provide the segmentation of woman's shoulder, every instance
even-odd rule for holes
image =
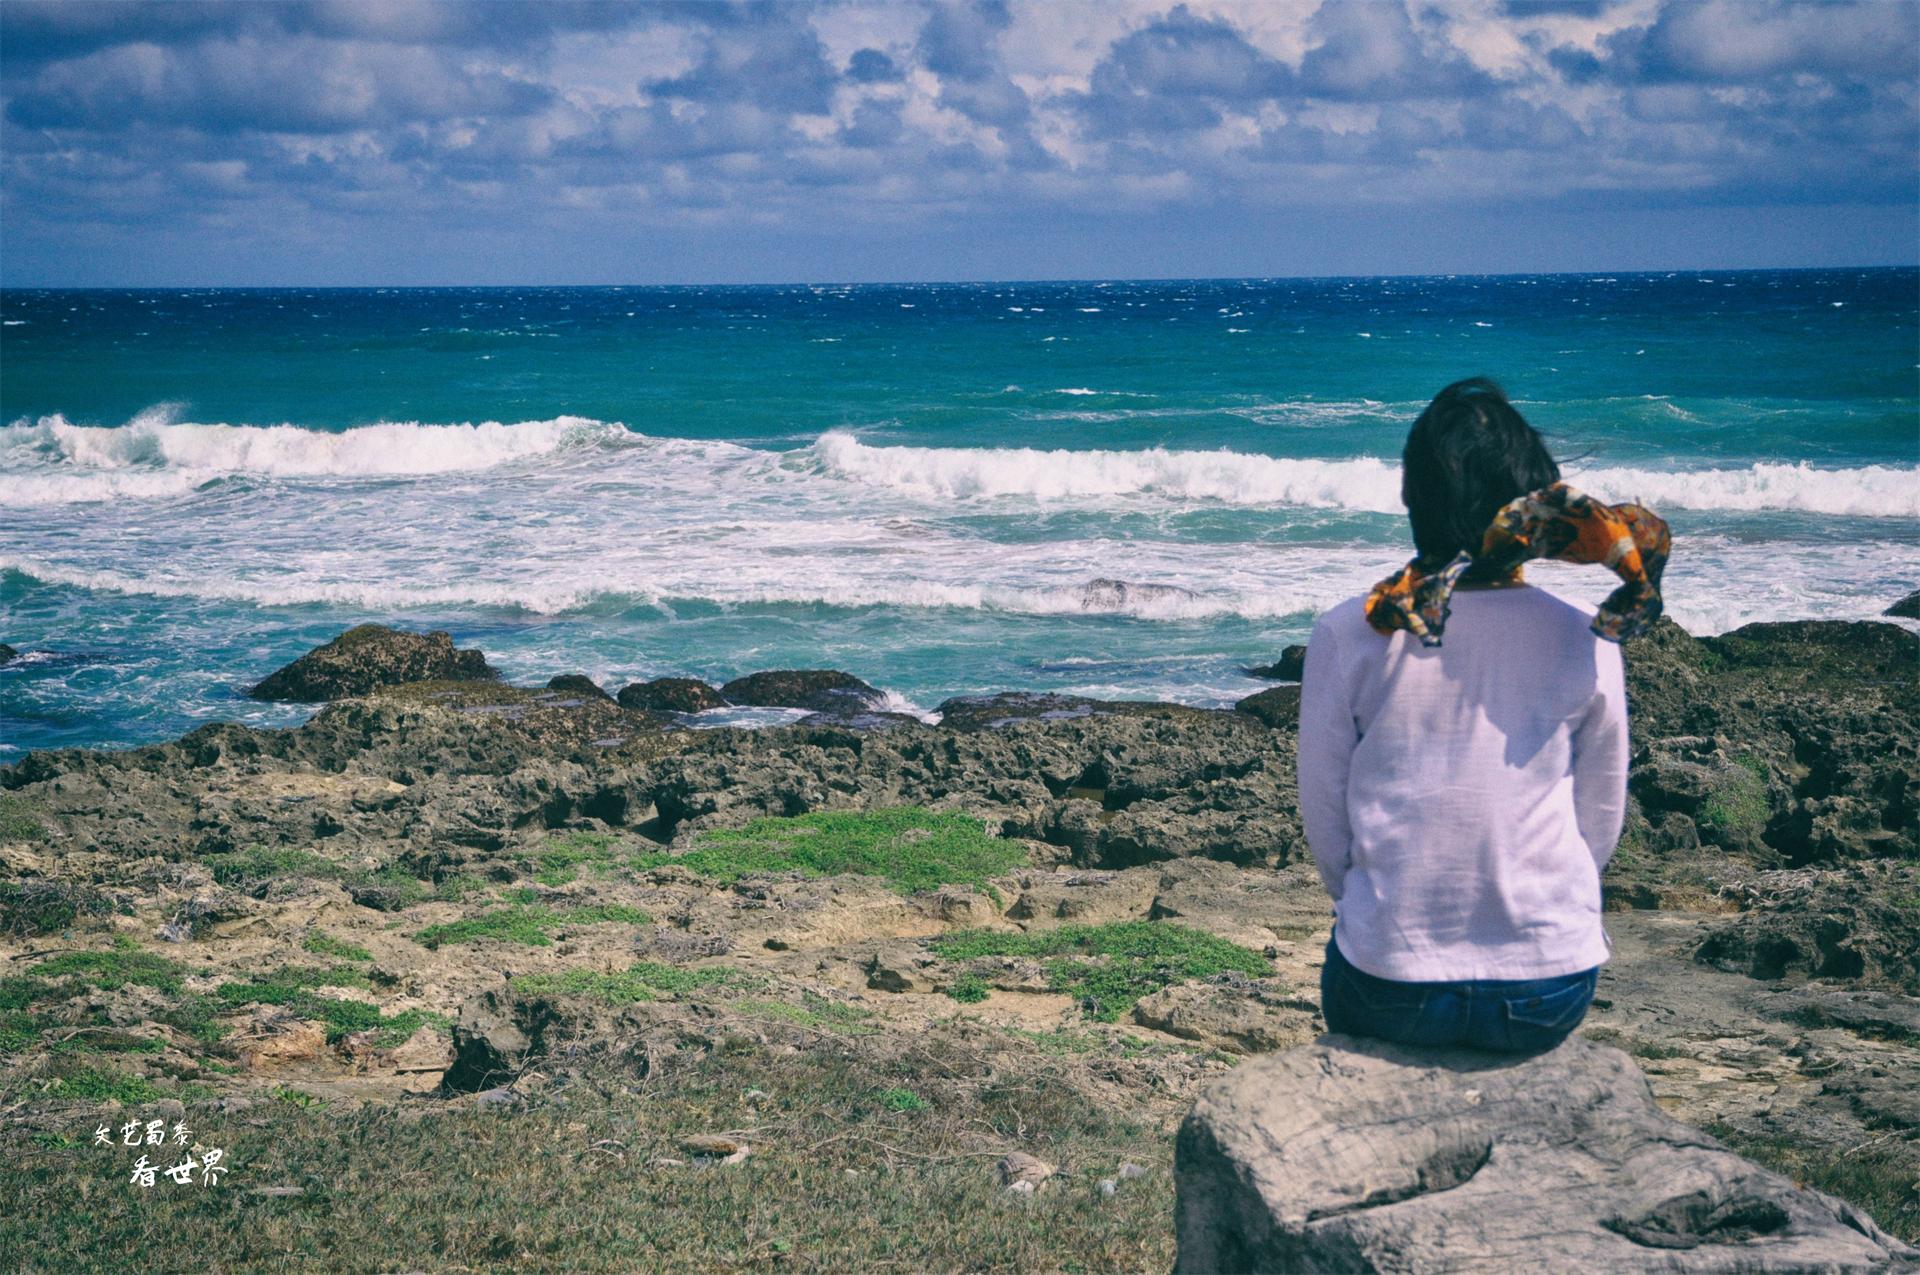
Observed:
[[[1362,639],[1366,635],[1380,636],[1367,622],[1365,611],[1366,596],[1362,595],[1346,599],[1322,612],[1315,622],[1309,644],[1322,641],[1332,643]]]

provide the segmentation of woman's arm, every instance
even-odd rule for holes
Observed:
[[[1576,823],[1599,869],[1605,870],[1623,830],[1629,755],[1628,722],[1621,649],[1617,643],[1596,641],[1596,686],[1586,714],[1572,735],[1572,766]]]
[[[1300,811],[1308,842],[1324,885],[1336,903],[1342,898],[1346,873],[1351,863],[1351,827],[1348,814],[1347,791],[1352,755],[1359,739],[1337,640],[1324,615],[1314,628],[1308,647],[1303,675],[1297,754]]]

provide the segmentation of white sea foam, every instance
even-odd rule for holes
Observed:
[[[390,613],[465,607],[540,615],[643,607],[669,617],[687,605],[884,608],[1051,617],[1123,617],[1150,622],[1297,622],[1360,592],[1397,565],[1397,548],[1364,544],[1270,547],[1251,553],[1245,545],[1082,542],[1017,547],[947,538],[928,545],[891,544],[853,555],[827,543],[810,552],[755,557],[751,535],[720,542],[697,554],[680,545],[571,561],[556,553],[532,560],[494,561],[472,553],[416,578],[401,570],[408,555],[396,545],[376,545],[349,563],[314,562],[297,567],[262,556],[224,566],[188,561],[110,568],[0,555],[0,567],[45,583],[102,592],[275,606],[336,605]],[[1722,632],[1756,620],[1869,618],[1914,584],[1910,546],[1872,542],[1855,545],[1764,543],[1700,536],[1686,541],[1663,582],[1670,615],[1695,634]],[[1528,567],[1528,580],[1585,607],[1594,605],[1616,582],[1603,568],[1539,562]],[[1133,580],[1180,581],[1180,591],[1137,591],[1090,606],[1089,558],[1112,564]]]
[[[160,406],[115,429],[76,425],[57,415],[0,427],[0,506],[16,508],[122,500],[149,501],[183,497],[226,478],[309,480],[430,477],[530,465],[544,468],[589,459],[607,481],[640,481],[690,493],[704,483],[759,481],[778,474],[784,496],[800,497],[809,482],[827,482],[819,498],[841,502],[843,482],[921,502],[1007,498],[1090,503],[1131,498],[1398,513],[1399,467],[1379,458],[1284,458],[1221,450],[1063,450],[881,446],[835,430],[796,452],[771,453],[727,443],[649,437],[612,422],[568,416],[509,424],[379,423],[331,433],[288,425],[257,426],[179,422],[173,409]],[[1780,511],[1832,516],[1920,518],[1920,467],[1882,465],[1836,468],[1762,462],[1741,467],[1683,469],[1600,466],[1569,471],[1568,480],[1608,499],[1639,499],[1657,508],[1737,512]],[[1259,420],[1277,413],[1293,424],[1312,424],[1382,407],[1366,401],[1349,404],[1276,404],[1244,410]],[[623,453],[642,468],[612,466],[607,451]]]
[[[1227,451],[972,449],[870,446],[848,433],[825,434],[813,448],[829,474],[925,497],[966,498],[1020,496],[1048,499],[1136,495],[1248,505],[1289,505],[1391,513],[1400,511],[1398,467],[1380,459],[1285,459]],[[1808,464],[1757,463],[1746,467],[1685,470],[1602,467],[1568,472],[1568,480],[1609,500],[1641,499],[1655,507],[1732,511],[1786,511],[1861,517],[1920,518],[1920,468],[1878,465],[1825,470]]]
[[[1799,464],[1760,463],[1737,469],[1666,470],[1602,467],[1569,475],[1569,480],[1611,500],[1640,500],[1652,506],[1725,511],[1790,511],[1843,516],[1920,518],[1920,468],[1878,465],[1826,470],[1803,462]]]
[[[813,448],[828,474],[926,497],[954,499],[1015,496],[1055,499],[1147,494],[1182,500],[1213,500],[1236,504],[1282,504],[1384,511],[1398,509],[1398,470],[1374,458],[1334,461],[1280,459],[1225,451],[1045,451],[1034,449],[971,449],[870,446],[847,433],[824,435]]]
[[[633,436],[621,426],[576,416],[528,422],[463,424],[378,423],[332,433],[287,424],[267,426],[187,423],[175,420],[176,408],[164,406],[145,411],[121,428],[74,425],[59,414],[0,427],[0,496],[17,505],[176,495],[222,475],[313,476],[413,476],[482,470],[576,446],[617,445]]]

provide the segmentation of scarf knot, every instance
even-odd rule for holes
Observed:
[[[1601,604],[1590,626],[1597,636],[1615,642],[1644,633],[1663,612],[1660,581],[1672,544],[1667,522],[1639,504],[1606,505],[1563,483],[1555,483],[1505,504],[1485,531],[1477,554],[1463,551],[1437,569],[1428,569],[1418,557],[1371,589],[1364,607],[1370,626],[1386,635],[1401,629],[1413,633],[1425,646],[1440,646],[1455,586],[1470,567],[1489,578],[1515,574],[1526,561],[1541,558],[1606,566],[1623,581]]]

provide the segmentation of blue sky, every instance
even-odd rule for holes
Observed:
[[[575,283],[1285,275],[1914,263],[1920,250],[1920,5],[1906,0],[1261,0],[1257,3],[1055,0],[860,3],[538,2],[42,3],[8,0],[0,10],[0,275],[4,285]]]

